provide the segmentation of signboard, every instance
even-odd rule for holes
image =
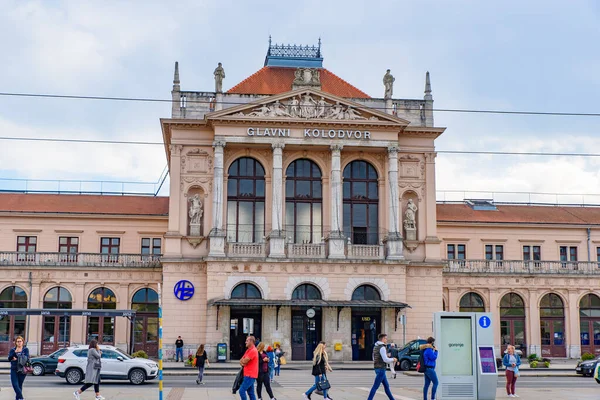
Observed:
[[[494,348],[491,346],[478,346],[480,372],[483,374],[496,374],[497,372],[494,352]]]
[[[251,335],[255,332],[253,332],[254,324],[254,319],[250,318],[244,318],[243,321],[243,333],[246,334]]]
[[[439,347],[443,355],[441,358],[441,369],[442,375],[461,376],[473,376],[472,332],[471,318],[441,318],[441,331],[444,332]]]
[[[217,360],[220,361],[226,361],[227,357],[227,344],[225,343],[218,343],[217,348]]]
[[[491,320],[489,317],[485,316],[481,316],[478,321],[481,328],[489,328],[491,325]]]
[[[180,280],[175,284],[174,289],[174,294],[176,298],[182,301],[186,301],[192,298],[195,290],[193,285],[190,281],[186,280]]]

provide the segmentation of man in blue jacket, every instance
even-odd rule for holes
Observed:
[[[423,353],[423,358],[426,369],[424,373],[424,378],[423,399],[427,400],[427,395],[430,383],[432,383],[432,389],[431,400],[436,400],[436,393],[438,385],[438,379],[435,371],[436,363],[438,352],[434,345],[435,340],[433,337],[429,337],[426,344],[420,346],[420,349]]]

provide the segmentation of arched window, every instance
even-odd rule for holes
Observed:
[[[366,244],[373,245],[378,244],[378,205],[379,201],[378,192],[378,177],[375,168],[370,164],[364,161],[353,161],[344,168],[343,175],[343,220],[344,232],[347,237],[350,237],[353,244]]]
[[[597,354],[600,350],[600,297],[591,293],[585,295],[580,301],[579,307],[580,325],[580,329],[581,353],[588,352],[592,354]]]
[[[253,158],[244,157],[238,159],[231,164],[228,171],[227,196],[227,241],[232,242],[255,243],[261,242],[264,236],[265,222],[265,171],[261,164]]]
[[[145,288],[137,291],[134,295],[132,301],[132,309],[138,312],[158,312],[158,295],[156,291],[150,288]]]
[[[260,290],[254,285],[250,283],[241,283],[235,287],[232,291],[231,296],[232,299],[261,299],[262,297]]]
[[[106,317],[90,316],[88,319],[88,342],[93,339],[97,340],[99,344],[114,344],[115,321],[114,317]],[[115,294],[111,289],[104,287],[99,287],[91,292],[88,298],[87,309],[116,309],[117,302]]]
[[[500,303],[500,317],[509,316],[520,317],[525,315],[525,308],[523,300],[519,294],[510,292],[503,296]]]
[[[26,316],[0,316],[0,351],[3,354],[7,354],[9,350],[13,345],[13,341],[16,336],[25,336],[26,320]],[[27,295],[24,290],[17,286],[9,286],[0,293],[0,309],[9,308],[27,308]]]
[[[304,159],[300,159],[291,163],[286,170],[286,236],[291,239],[293,243],[320,243],[322,235],[322,174],[317,164],[310,160]]]
[[[381,297],[379,291],[371,285],[361,285],[355,289],[352,295],[352,300],[381,300]]]
[[[101,287],[96,289],[91,292],[88,298],[88,309],[116,309],[116,297],[114,293],[111,289],[105,287]]]
[[[459,308],[459,312],[485,312],[485,306],[484,302],[482,298],[479,294],[472,292],[464,294],[460,301]]]
[[[44,297],[43,307],[53,309],[72,309],[72,297],[70,293],[66,288],[62,287],[55,287],[47,291]]]
[[[559,295],[552,293],[548,293],[541,299],[540,306],[540,315],[542,356],[547,357],[566,357],[566,342],[564,312],[564,304]]]
[[[295,288],[292,294],[292,299],[313,300],[319,300],[322,298],[319,289],[315,286],[311,284],[302,284]]]

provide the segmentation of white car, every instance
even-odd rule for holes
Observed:
[[[133,358],[112,346],[100,345],[102,362],[101,374],[100,375],[102,380],[109,379],[128,380],[133,384],[138,385],[148,380],[156,378],[158,373],[158,365],[154,361],[142,358]],[[66,352],[59,357],[57,366],[55,371],[55,375],[66,379],[67,383],[74,385],[84,381],[87,362],[88,345],[77,346],[69,347]]]

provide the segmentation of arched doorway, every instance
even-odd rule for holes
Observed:
[[[10,348],[13,346],[14,338],[18,336],[22,336],[25,337],[26,327],[26,316],[4,316],[0,315],[0,354],[8,354]],[[7,308],[27,308],[27,295],[24,290],[17,286],[9,286],[0,293],[0,309]]]
[[[317,164],[310,160],[304,159],[300,159],[291,163],[286,170],[286,190],[285,211],[286,235],[294,243],[321,243],[322,233],[322,178],[321,171]]]
[[[115,317],[94,317],[88,317],[87,340],[88,342],[93,339],[97,340],[99,344],[114,345],[115,343]],[[116,309],[116,297],[114,293],[111,289],[104,287],[99,287],[91,292],[88,298],[87,308],[96,310],[103,309]]]
[[[292,306],[292,360],[310,360],[316,347],[321,339],[322,315],[322,311],[320,307],[301,306]],[[301,284],[295,288],[292,294],[292,300],[322,300],[321,293],[317,287],[311,284]]]
[[[378,220],[378,207],[379,203],[378,190],[378,177],[375,169],[369,162],[356,160],[350,163],[344,168],[343,175],[343,227],[345,236],[351,239],[352,244],[363,245],[375,245],[379,243]]]
[[[133,329],[134,351],[144,350],[150,356],[158,356],[158,295],[156,291],[150,288],[145,288],[139,290],[134,294],[131,307],[136,313],[135,323]]]
[[[372,351],[378,335],[381,331],[381,308],[377,307],[362,307],[358,308],[352,308],[351,317],[352,328],[351,332],[352,348],[352,360],[362,360],[367,361],[372,360]],[[381,300],[381,296],[378,290],[374,287],[370,285],[362,285],[355,289],[352,296],[352,301],[375,300]]]
[[[459,305],[459,312],[485,312],[485,304],[483,298],[478,294],[474,292],[468,292],[462,296]]]
[[[227,193],[227,241],[231,243],[260,243],[265,235],[265,170],[257,160],[247,157],[243,157],[233,161],[228,170]]]
[[[541,344],[543,357],[566,357],[566,341],[565,332],[564,305],[562,299],[556,294],[550,293],[541,298],[540,307]]]
[[[43,320],[42,339],[41,354],[45,355],[50,354],[61,347],[68,347],[70,344],[70,316],[44,316]],[[44,309],[72,309],[72,297],[69,291],[63,287],[54,287],[47,291],[44,297],[43,306]]]
[[[580,301],[579,307],[580,327],[581,353],[588,352],[595,355],[600,355],[600,297],[594,294],[586,294]]]
[[[261,338],[262,314],[262,307],[249,305],[245,306],[232,306],[230,309],[230,359],[235,360],[240,359],[243,355],[245,351],[245,341],[248,335],[252,335],[259,339]],[[231,291],[231,299],[261,299],[262,295],[258,287],[251,283],[240,283]]]
[[[516,293],[511,292],[504,295],[500,302],[500,321],[501,349],[502,354],[508,345],[512,345],[521,350],[525,357],[527,348],[525,341],[525,306],[522,297]]]

